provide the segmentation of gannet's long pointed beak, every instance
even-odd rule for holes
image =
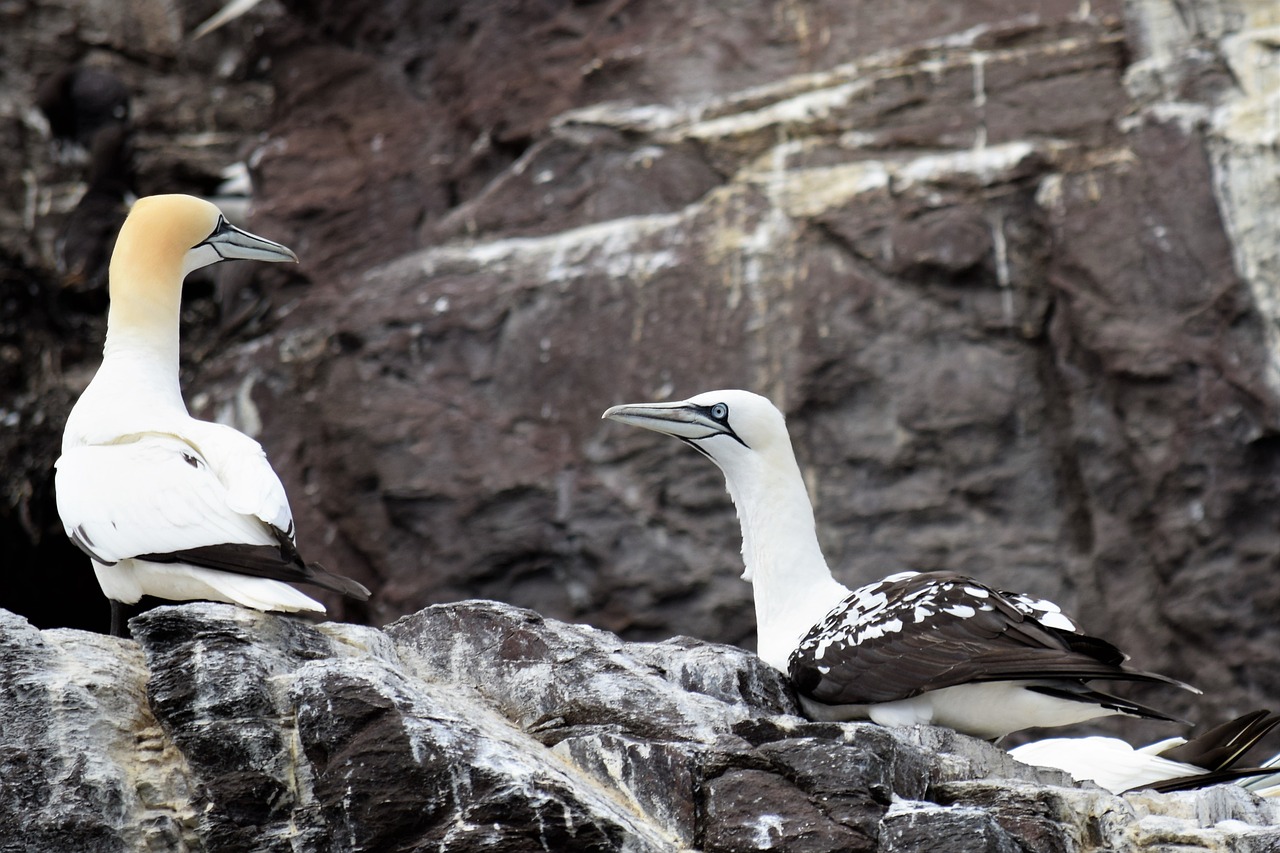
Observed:
[[[298,258],[294,252],[283,245],[240,229],[221,218],[213,232],[192,250],[209,247],[217,254],[219,260],[240,259],[273,262],[298,262]]]
[[[713,407],[701,406],[684,401],[661,403],[625,404],[611,407],[603,413],[602,419],[608,419],[688,440],[697,440],[723,434],[735,435],[727,423],[716,419]]]

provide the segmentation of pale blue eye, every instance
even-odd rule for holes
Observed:
[[[728,415],[728,407],[724,404],[715,404],[710,411],[712,418],[721,421],[726,420]]]

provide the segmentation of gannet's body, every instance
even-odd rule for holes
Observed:
[[[791,678],[810,717],[827,720],[867,718],[885,725],[932,723],[990,739],[1031,726],[1061,726],[1116,713],[1168,720],[1165,714],[1088,688],[1087,679],[1173,681],[1162,676],[1122,668],[1124,656],[1111,644],[1085,635],[1051,602],[997,590],[965,576],[946,572],[900,573],[852,591],[833,578],[818,544],[812,509],[781,413],[767,399],[742,390],[707,392],[681,402],[614,406],[603,416],[677,437],[709,457],[722,469],[742,526],[744,579],[753,584],[760,657]]]
[[[144,594],[172,600],[206,599],[236,603],[262,610],[324,612],[323,605],[281,581],[309,582],[363,599],[369,592],[358,583],[305,563],[295,549],[293,519],[283,487],[258,442],[230,427],[190,417],[179,388],[179,310],[182,282],[189,272],[227,258],[297,261],[287,248],[228,225],[215,205],[189,196],[147,197],[136,202],[118,237],[110,268],[110,305],[103,363],[68,417],[55,479],[58,510],[69,538],[90,556],[99,584],[112,603],[114,632],[120,631],[118,603],[135,603]]]
[[[1091,781],[1114,793],[1146,788],[1162,791],[1186,790],[1226,782],[1244,780],[1241,784],[1251,788],[1254,778],[1271,772],[1266,768],[1240,768],[1236,766],[1241,757],[1280,722],[1280,717],[1271,717],[1266,710],[1258,710],[1238,717],[1189,740],[1179,737],[1167,739],[1136,749],[1121,739],[1109,737],[1051,738],[1027,743],[1010,750],[1010,754],[1023,763],[1062,770],[1078,781]]]

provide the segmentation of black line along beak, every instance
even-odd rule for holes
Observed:
[[[603,413],[602,418],[636,426],[679,438],[689,443],[719,435],[730,436],[745,447],[747,446],[727,422],[712,416],[711,408],[682,401],[670,403],[625,404],[612,407]]]

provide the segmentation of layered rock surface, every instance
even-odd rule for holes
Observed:
[[[660,643],[629,643],[599,629],[563,623],[506,604],[473,601],[427,608],[379,630],[344,624],[318,624],[216,604],[161,607],[132,620],[135,643],[66,629],[38,631],[21,618],[0,610],[0,851],[353,851],[364,850],[533,851],[982,851],[1201,850],[1264,851],[1280,845],[1277,807],[1233,786],[1177,795],[1132,794],[1121,797],[1019,764],[990,744],[934,728],[887,729],[870,724],[814,724],[801,719],[779,676],[749,652],[682,638]]]

